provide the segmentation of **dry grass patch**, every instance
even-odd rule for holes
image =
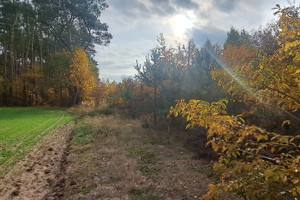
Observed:
[[[98,114],[93,116],[88,115],[79,120],[74,131],[74,136],[72,141],[68,158],[67,179],[65,190],[64,199],[125,199],[140,200],[187,199],[198,199],[209,190],[207,185],[214,181],[207,176],[211,176],[210,167],[212,163],[202,160],[191,159],[196,155],[184,147],[187,132],[156,130],[149,128],[143,128],[142,123],[138,120],[132,120],[116,115]],[[202,172],[200,169],[201,165],[206,167]]]

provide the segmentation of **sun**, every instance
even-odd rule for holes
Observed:
[[[175,35],[175,36],[179,37],[183,37],[188,29],[192,28],[193,26],[193,20],[192,18],[187,16],[183,14],[179,14],[174,17],[172,21],[173,21],[173,31]]]

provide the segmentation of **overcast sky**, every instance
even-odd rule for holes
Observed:
[[[109,47],[96,46],[97,53],[94,59],[98,62],[100,70],[100,78],[119,81],[124,77],[133,76],[136,72],[134,68],[137,59],[141,64],[145,60],[145,56],[156,46],[156,39],[159,33],[163,33],[169,45],[176,46],[176,43],[186,43],[189,39],[193,39],[199,47],[208,39],[215,43],[222,45],[226,38],[226,34],[232,26],[238,29],[245,29],[250,32],[261,25],[265,25],[275,19],[273,15],[272,9],[277,4],[283,5],[288,5],[287,0],[279,0],[275,1],[271,0],[107,0],[109,7],[102,13],[101,20],[109,25],[109,31],[114,36]],[[300,0],[295,0],[298,6]]]

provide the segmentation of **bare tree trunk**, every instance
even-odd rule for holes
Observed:
[[[16,13],[14,21],[11,27],[9,48],[10,65],[11,69],[11,80],[13,79],[13,75],[14,63],[14,42],[15,30],[15,26],[17,22],[18,16],[17,18],[17,14]]]
[[[25,61],[25,55],[24,57],[25,54],[23,50],[22,55],[22,62],[20,66],[19,64],[18,76],[20,76],[22,72],[22,68],[24,68],[25,63],[24,59]]]
[[[35,62],[34,47],[34,28],[32,28],[32,34],[31,49],[31,55],[32,53],[31,57],[32,56],[31,60],[32,66],[31,64],[32,68]]]
[[[157,103],[157,86],[155,86],[154,89],[154,114],[153,112],[154,116],[154,125],[156,129],[157,123],[157,116],[156,111],[157,107],[156,109]]]
[[[42,50],[43,46],[43,40],[41,35],[40,44],[40,66],[44,65],[43,64],[43,48]]]
[[[26,68],[26,70],[29,66],[29,62],[28,61],[29,57],[30,45],[31,42],[29,37],[30,33],[29,26],[29,17],[27,17],[26,22],[26,27],[25,29],[26,33],[26,37],[28,38],[25,45],[26,47],[25,46],[24,64],[23,69]]]
[[[17,73],[19,66],[20,63],[18,62],[17,57],[18,59],[18,54],[16,50],[14,53],[14,54],[16,58],[15,60],[14,58],[14,64],[13,77],[16,78],[17,77]]]
[[[76,87],[74,87],[74,96],[73,105],[76,105],[78,96],[78,88]]]
[[[7,105],[11,105],[12,101],[12,81],[14,77],[14,63],[15,65],[14,58],[14,46],[15,28],[18,18],[16,13],[15,15],[15,18],[13,24],[11,26],[10,32],[9,49],[10,69],[10,75],[9,79],[11,83],[8,89],[8,92],[7,97],[8,95],[7,101]]]
[[[30,41],[28,41],[27,47],[25,51],[25,61],[24,68],[26,68],[26,70],[29,66],[28,58],[29,58],[30,45]]]
[[[26,89],[27,91],[26,87],[26,83],[23,79],[23,105],[26,106],[27,106],[27,96]]]
[[[69,25],[68,31],[69,37],[69,42],[71,48],[72,46],[72,39],[71,28]]]
[[[8,57],[7,52],[7,48],[5,42],[4,44],[4,78],[7,78],[7,55]]]

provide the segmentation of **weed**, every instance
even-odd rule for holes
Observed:
[[[153,164],[157,162],[158,160],[154,153],[150,152],[147,152],[147,151],[140,148],[133,148],[129,150],[129,154],[127,154],[131,157],[138,159],[144,164]]]
[[[160,170],[159,168],[152,166],[150,166],[146,164],[140,164],[138,168],[144,176],[146,176],[150,178],[155,178],[158,174]]]
[[[146,194],[150,192],[150,188],[142,187],[144,188],[133,188],[128,192],[133,195],[137,195],[142,196],[140,195]]]
[[[113,175],[109,177],[109,180],[105,183],[107,184],[116,183],[122,180],[123,178],[123,176],[119,175]]]
[[[160,169],[155,166],[156,162],[157,164],[158,159],[154,153],[146,151],[146,150],[139,148],[133,148],[129,150],[129,152],[128,156],[138,159],[139,164],[138,168],[144,176],[150,177],[151,178],[155,178],[160,170]]]
[[[151,128],[150,127],[150,125],[146,122],[142,124],[142,128],[147,129]]]
[[[216,172],[213,170],[213,166],[211,165],[202,165],[204,166],[195,167],[191,167],[190,170],[198,172],[202,174],[204,174],[209,178],[211,178],[215,180],[219,180],[218,179],[220,175],[220,174]]]
[[[90,193],[90,191],[91,191],[98,186],[95,185],[93,185],[86,187],[82,188],[79,192],[83,194],[84,195],[88,195],[86,194]]]
[[[87,124],[77,124],[77,125],[73,131],[73,132],[75,136],[73,140],[71,141],[74,143],[89,143],[91,139],[93,134],[94,134],[94,131],[93,131],[91,126]]]
[[[97,116],[104,115],[108,116],[106,115],[110,115],[114,114],[114,110],[110,108],[104,108],[100,109],[97,109],[87,114],[90,116],[94,116],[92,117]]]
[[[161,197],[156,195],[150,194],[149,195],[143,196],[133,197],[132,200],[163,200],[165,199]]]
[[[132,188],[129,192],[129,193],[134,196],[130,199],[135,200],[163,200],[165,199],[161,197],[154,194],[152,194],[151,188],[147,187],[143,187],[141,188]]]
[[[26,163],[22,166],[26,167],[29,167],[29,163]]]
[[[74,135],[74,137],[72,141],[73,144],[87,144],[91,142],[91,140],[95,138],[95,136],[105,134],[109,132],[107,129],[97,124],[93,124],[93,122],[89,122],[88,118],[85,119],[81,121],[83,122],[77,124],[73,131]]]

